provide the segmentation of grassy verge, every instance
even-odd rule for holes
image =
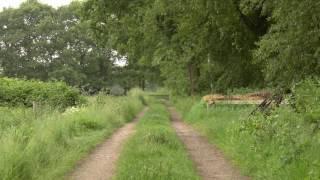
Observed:
[[[184,98],[178,99],[174,102],[184,117],[185,121],[197,128],[203,135],[207,136],[211,143],[215,144],[240,167],[244,174],[246,174],[256,179],[272,179],[276,180],[295,179],[320,179],[320,157],[319,153],[320,145],[320,134],[315,124],[310,124],[310,122],[306,122],[303,114],[297,113],[288,107],[284,106],[275,111],[267,118],[259,115],[248,120],[248,114],[254,107],[246,105],[215,105],[208,112],[203,104],[198,102],[191,106],[186,103],[191,101]]]
[[[135,179],[138,180],[153,180],[186,179],[190,180],[199,178],[196,174],[194,167],[191,160],[190,161],[182,144],[178,139],[174,131],[170,125],[169,114],[163,105],[155,104],[157,105],[152,105],[150,109],[137,125],[137,132],[126,144],[120,158],[117,170],[116,179],[121,180]]]
[[[116,129],[121,126],[127,121],[132,119],[137,112],[141,110],[142,105],[138,98],[130,97],[116,98],[99,96],[99,98],[90,98],[90,104],[85,107],[70,109],[63,113],[44,110],[36,116],[30,109],[18,108],[0,108],[0,168],[0,176],[2,180],[39,179],[63,179],[64,175],[73,168],[77,161],[83,157],[100,142],[111,134]]]

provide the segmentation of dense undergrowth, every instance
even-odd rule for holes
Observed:
[[[255,108],[250,105],[214,105],[211,109],[207,110],[202,102],[196,101],[189,98],[176,98],[174,102],[180,111],[184,115],[184,119],[195,127],[206,136],[211,142],[216,144],[242,169],[243,173],[251,176],[255,179],[291,179],[320,179],[320,156],[319,152],[320,146],[320,93],[319,82],[314,80],[308,80],[296,85],[294,89],[294,95],[289,98],[290,104],[282,106],[272,111],[269,116],[258,114],[249,118],[250,112]]]
[[[66,173],[71,170],[78,160],[87,154],[89,150],[93,148],[100,142],[108,136],[111,135],[114,130],[133,118],[136,113],[142,108],[142,102],[136,97],[111,97],[99,96],[94,98],[89,98],[89,104],[83,107],[67,109],[64,113],[57,111],[47,110],[43,109],[39,114],[35,114],[32,110],[27,108],[1,107],[0,112],[0,176],[2,180],[41,179],[63,179]]]
[[[140,121],[137,126],[137,133],[131,138],[129,140],[125,146],[120,158],[117,171],[116,179],[123,180],[161,180],[188,179],[200,179],[196,174],[194,167],[185,150],[182,143],[179,140],[174,131],[170,126],[169,114],[163,105],[156,104],[151,106],[150,109]]]

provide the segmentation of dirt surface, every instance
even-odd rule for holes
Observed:
[[[240,175],[239,171],[236,170],[218,149],[207,141],[207,140],[191,127],[183,122],[182,121],[180,116],[174,108],[170,107],[169,109],[171,116],[173,126],[176,130],[177,134],[184,144],[191,158],[194,162],[198,171],[199,175],[201,176],[203,180],[248,180],[249,178]]]
[[[74,171],[69,175],[68,179],[77,180],[107,180],[112,179],[116,168],[116,164],[124,143],[134,132],[134,128],[137,122],[144,114],[148,110],[146,108],[141,112],[140,112],[132,122],[127,124],[123,127],[119,129],[107,140],[96,148],[87,158],[80,162]]]

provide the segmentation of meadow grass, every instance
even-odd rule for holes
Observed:
[[[128,121],[132,120],[136,113],[142,109],[141,101],[135,97],[111,97],[99,96],[94,98],[90,98],[87,106],[79,108],[72,108],[63,113],[58,111],[44,110],[38,114],[33,113],[31,109],[21,108],[0,108],[0,145],[0,179],[5,180],[37,179],[41,180],[43,179],[50,180],[63,179],[66,174],[71,171],[77,162],[99,143],[109,136],[118,128]]]
[[[136,134],[126,143],[118,164],[115,179],[120,180],[172,180],[199,179],[192,162],[188,157],[183,145],[179,140],[170,124],[169,114],[164,106],[159,104],[152,104],[149,110],[142,119],[141,119],[136,128]]]
[[[268,117],[264,117],[259,115],[249,118],[249,114],[255,108],[251,105],[215,105],[207,110],[205,104],[200,102],[189,104],[192,100],[184,98],[174,100],[177,108],[183,115],[185,121],[195,127],[201,133],[208,138],[210,142],[218,146],[235,165],[240,168],[243,174],[249,175],[254,179],[291,180],[312,179],[320,179],[320,156],[319,152],[320,146],[320,133],[316,129],[315,125],[305,122],[302,115],[294,112],[289,107],[282,107],[275,111]]]

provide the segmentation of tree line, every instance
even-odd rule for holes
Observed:
[[[194,1],[178,0],[89,0],[82,2],[75,1],[68,5],[56,9],[35,0],[28,0],[16,9],[8,8],[0,12],[0,72],[2,76],[51,81],[64,81],[71,85],[87,90],[92,89],[97,91],[115,84],[119,84],[127,89],[136,86],[143,88],[163,84],[175,93],[186,94],[200,94],[217,91],[223,92],[229,89],[245,87],[249,88],[276,87],[288,87],[301,80],[311,77],[320,77],[320,2],[316,0],[201,0]],[[120,67],[115,62],[121,58],[127,61],[126,66]]]
[[[40,3],[36,0],[29,0],[21,4],[19,8],[7,8],[0,12],[0,76],[30,79],[38,79],[44,81],[63,81],[71,85],[87,91],[95,92],[110,86],[117,84],[127,89],[137,86],[145,87],[145,81],[142,81],[145,74],[152,78],[157,71],[151,70],[141,71],[138,66],[131,64],[124,67],[117,65],[117,61],[125,58],[110,47],[100,46],[90,27],[90,21],[81,18],[82,10],[82,3],[76,1],[67,6],[63,6],[56,9],[48,5]]]
[[[229,89],[243,87],[252,87],[256,88],[271,86],[287,87],[303,79],[311,77],[319,77],[320,73],[320,2],[316,0],[201,0],[194,1],[174,0],[88,0],[84,5],[83,15],[90,23],[91,28],[101,44],[106,47],[111,47],[128,57],[129,63],[142,65],[159,69],[166,85],[174,92],[192,94],[216,91],[225,91]]]

